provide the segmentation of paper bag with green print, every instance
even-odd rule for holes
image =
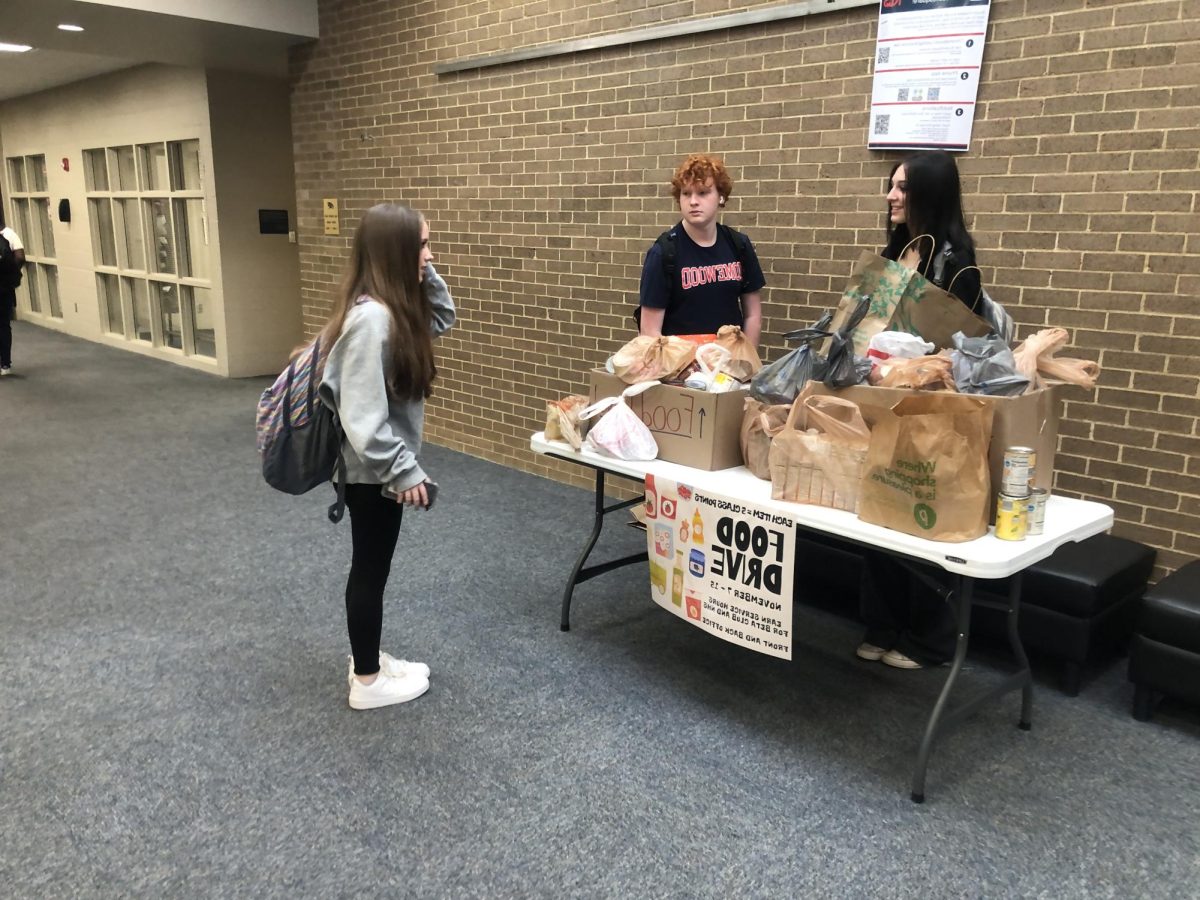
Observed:
[[[952,335],[959,331],[970,337],[986,335],[990,329],[984,320],[976,316],[956,297],[936,286],[919,272],[900,262],[889,260],[868,251],[863,251],[851,275],[830,328],[835,332],[844,325],[864,297],[871,298],[867,314],[852,333],[854,355],[865,356],[872,337],[885,330],[900,331],[918,335],[939,349],[953,346]],[[909,247],[933,241],[927,235],[910,242]],[[907,258],[907,248],[900,258]]]
[[[871,431],[863,475],[858,513],[861,520],[931,540],[950,542],[970,541],[987,533],[992,494],[988,461],[994,405],[975,397],[944,392],[918,392],[899,401],[890,410],[877,416]]]
[[[851,334],[855,356],[865,356],[870,340],[875,334],[890,329],[892,321],[903,300],[911,282],[918,273],[899,262],[888,260],[869,251],[863,251],[856,264],[840,301],[829,330],[836,332],[841,329],[865,297],[870,297],[867,313]]]

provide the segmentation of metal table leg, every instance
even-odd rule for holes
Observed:
[[[968,576],[957,576],[957,616],[958,634],[955,653],[948,676],[929,720],[918,753],[912,784],[911,799],[918,804],[924,801],[926,771],[933,744],[942,731],[966,717],[987,702],[1019,688],[1022,693],[1022,707],[1018,727],[1027,731],[1031,726],[1032,698],[1032,673],[1017,631],[1022,576],[1018,574],[1012,577],[1006,610],[1008,638],[1019,668],[997,684],[950,710],[946,709],[966,655],[970,631],[970,620],[974,579]],[[1000,605],[986,601],[977,601],[982,605],[992,607]]]
[[[564,591],[560,627],[561,631],[568,631],[570,626],[569,620],[571,603],[574,589],[577,585],[594,577],[624,566],[648,560],[648,552],[644,551],[615,560],[585,568],[585,564],[601,533],[605,515],[629,508],[643,502],[645,498],[635,498],[605,507],[605,471],[596,467],[594,523],[590,536],[571,573]]]

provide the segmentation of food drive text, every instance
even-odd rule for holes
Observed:
[[[757,590],[764,590],[778,596],[782,590],[783,574],[782,561],[784,553],[783,532],[760,525],[752,525],[742,520],[723,515],[717,522],[715,541],[711,546],[711,572],[715,575],[730,579]]]

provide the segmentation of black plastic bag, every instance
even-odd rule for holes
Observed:
[[[824,383],[830,388],[842,388],[866,382],[871,370],[871,363],[868,358],[855,355],[852,334],[861,322],[870,308],[871,296],[867,295],[862,298],[841,328],[832,335],[827,361],[828,367],[823,379]]]
[[[1025,392],[1028,386],[1028,379],[1017,372],[1014,355],[1005,341],[995,336],[967,338],[962,332],[956,332],[952,338],[956,349],[952,353],[952,371],[958,392],[1002,396],[1017,396]]]
[[[786,333],[782,336],[788,341],[800,341],[801,345],[759,370],[751,379],[749,393],[754,398],[768,404],[791,404],[808,380],[822,378],[826,369],[824,358],[814,349],[814,344],[830,336],[827,329],[833,314],[829,311],[814,326]]]

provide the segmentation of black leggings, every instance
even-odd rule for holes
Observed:
[[[11,324],[15,309],[15,292],[11,289],[0,288],[0,367],[10,367],[12,363],[11,353],[12,341]]]
[[[352,563],[347,583],[345,597],[348,630],[356,675],[372,675],[379,670],[378,662],[382,624],[383,597],[402,520],[403,505],[383,496],[379,484],[346,484],[346,503],[350,513],[353,549]]]

